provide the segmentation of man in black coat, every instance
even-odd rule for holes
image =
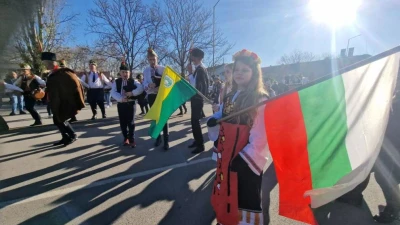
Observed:
[[[208,92],[209,82],[208,74],[206,69],[202,63],[204,57],[204,53],[201,49],[195,48],[191,51],[190,59],[195,67],[194,73],[190,62],[187,67],[189,73],[190,83],[205,96],[206,96]],[[203,137],[200,123],[200,119],[203,118],[202,111],[203,113],[204,99],[198,94],[197,94],[191,98],[191,122],[194,141],[188,148],[195,148],[191,153],[195,154],[199,153],[205,150]]]

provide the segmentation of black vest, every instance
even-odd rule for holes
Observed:
[[[29,87],[27,84],[28,80],[26,76],[22,76],[21,84],[21,88],[24,92],[24,95],[30,96],[33,93],[31,92],[41,87],[39,83],[36,79],[35,76],[32,80],[29,85]]]
[[[124,86],[124,91],[127,92],[131,92],[137,88],[137,87],[135,83],[134,79],[130,78],[127,80],[127,84],[128,85]],[[116,88],[118,93],[121,93],[122,85],[122,78],[117,78],[115,82],[116,82]],[[143,93],[137,96],[128,97],[128,99],[133,100],[135,100],[141,97],[143,97],[144,94],[145,96],[145,92],[143,92]]]

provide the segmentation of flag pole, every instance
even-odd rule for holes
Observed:
[[[263,105],[272,100],[283,97],[311,86],[324,81],[335,76],[339,75],[359,67],[363,66],[367,64],[385,57],[395,53],[400,52],[400,46],[397,46],[393,48],[379,54],[360,61],[354,63],[350,65],[340,69],[320,78],[316,79],[313,81],[296,88],[294,88],[286,92],[281,95],[265,100],[247,108],[241,110],[235,113],[230,114],[230,115],[225,117],[218,120],[217,119],[217,123],[223,122],[232,118],[259,107]]]
[[[267,99],[247,108],[241,110],[237,112],[231,114],[218,120],[217,119],[217,123],[220,123],[228,120],[232,118],[240,115],[247,112],[259,107],[263,105],[264,105],[272,99]]]

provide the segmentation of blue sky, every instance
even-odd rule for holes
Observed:
[[[231,43],[235,43],[232,53],[244,48],[257,52],[262,59],[262,66],[275,65],[281,56],[296,49],[312,52],[317,55],[328,53],[339,54],[341,49],[347,46],[348,38],[361,34],[361,36],[350,40],[350,47],[355,47],[355,55],[367,53],[373,55],[381,52],[400,44],[400,31],[399,27],[400,15],[400,0],[363,0],[355,23],[339,28],[334,31],[327,25],[319,24],[312,19],[307,6],[308,0],[221,0],[216,8],[216,26],[220,28]],[[86,21],[89,9],[95,6],[92,0],[67,0],[69,10],[80,14],[74,31],[75,40],[68,45],[89,44],[94,41],[96,37],[87,33]],[[218,0],[204,0],[204,6],[211,8]],[[152,4],[153,0],[143,0],[144,3]],[[225,62],[231,61],[231,56],[226,56]]]

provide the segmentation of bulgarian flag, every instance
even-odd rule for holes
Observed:
[[[280,215],[296,220],[311,224],[317,224],[311,209],[321,206],[330,202],[350,191],[365,179],[370,172],[380,151],[386,128],[399,69],[400,46],[342,71],[338,75],[325,78],[315,83],[268,102],[265,107],[265,127],[269,146],[275,167],[280,189],[280,203],[279,207]]]
[[[171,68],[168,65],[164,70],[160,84],[159,90],[155,101],[153,105],[145,116],[144,118],[152,120],[151,125],[149,131],[149,135],[153,138],[157,138],[169,118],[178,108],[181,105],[188,100],[197,93],[195,88],[194,88],[183,78],[179,75]]]

